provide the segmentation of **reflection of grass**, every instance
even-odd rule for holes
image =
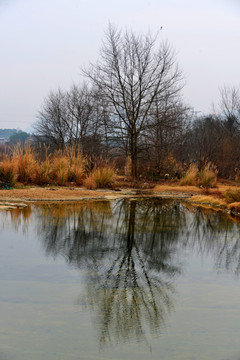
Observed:
[[[31,206],[26,206],[28,207],[20,208],[13,209],[7,213],[10,214],[11,219],[11,223],[14,227],[17,231],[18,230],[20,226],[24,225],[23,230],[26,230],[28,225],[29,225],[31,214],[32,216],[32,210]]]
[[[45,217],[49,217],[56,218],[56,219],[68,217],[80,213],[84,210],[90,210],[99,213],[111,214],[111,206],[109,201],[88,200],[88,202],[84,201],[80,202],[66,203],[42,204],[41,206]]]

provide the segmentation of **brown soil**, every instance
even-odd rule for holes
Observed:
[[[32,187],[30,188],[17,189],[5,190],[0,190],[0,201],[13,200],[18,201],[16,200],[27,201],[50,201],[65,200],[74,201],[80,200],[84,198],[103,198],[107,195],[110,195],[108,190],[103,191],[99,190],[88,190],[80,188],[62,188],[58,187],[54,188],[48,188]]]

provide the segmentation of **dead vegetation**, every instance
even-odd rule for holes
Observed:
[[[12,154],[5,154],[0,162],[0,181],[8,183],[12,187],[18,182],[27,185],[38,185],[42,186],[47,185],[51,185],[68,186],[69,184],[77,186],[81,185],[85,182],[87,188],[108,187],[112,183],[115,173],[113,166],[109,164],[108,166],[99,167],[92,165],[93,171],[89,170],[88,158],[83,155],[80,148],[68,147],[63,151],[55,151],[53,154],[49,153],[47,147],[46,149],[44,158],[40,159],[32,147],[27,144],[23,147],[18,144],[13,150]]]

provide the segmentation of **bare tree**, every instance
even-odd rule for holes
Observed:
[[[137,162],[139,150],[139,138],[149,125],[149,118],[157,104],[167,97],[175,97],[180,91],[182,87],[182,76],[181,72],[176,64],[175,56],[168,43],[164,42],[156,49],[157,41],[157,36],[145,35],[138,35],[131,31],[121,32],[109,25],[105,41],[102,48],[100,61],[96,65],[91,65],[90,70],[83,71],[99,90],[111,107],[111,119],[114,123],[114,128],[116,136],[121,136],[127,145],[132,161],[132,175],[135,179],[137,175]]]
[[[36,137],[43,138],[45,139],[43,140],[59,148],[64,149],[67,140],[68,128],[69,127],[67,119],[66,102],[66,96],[64,92],[59,89],[59,90],[55,92],[50,92],[49,96],[45,100],[41,110],[39,112],[38,116],[38,120],[35,126]]]
[[[230,87],[224,86],[224,87],[220,89],[220,111],[226,126],[226,127],[231,134],[238,128],[239,128],[240,122],[240,92],[239,88],[234,87]]]
[[[186,132],[186,130],[190,120],[189,112],[189,108],[175,98],[170,100],[166,99],[161,102],[157,102],[149,124],[149,128],[145,133],[145,148],[148,155],[148,162],[149,164],[153,163],[160,173],[168,169],[163,169],[165,160],[170,156],[175,154],[177,151],[177,158],[179,158],[179,147],[182,143],[182,139]]]
[[[95,96],[92,90],[88,88],[86,84],[81,85],[73,85],[69,91],[65,91],[59,90],[55,92],[51,92],[45,100],[42,108],[38,116],[38,120],[35,126],[36,136],[54,147],[64,149],[65,145],[76,146],[80,146],[84,152],[93,151],[98,152],[100,150],[95,148],[100,145],[100,137],[102,124],[101,119],[102,114],[98,109],[99,107],[95,100]]]

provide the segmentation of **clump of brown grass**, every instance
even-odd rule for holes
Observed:
[[[211,164],[208,164],[205,168],[200,171],[199,172],[198,168],[196,164],[191,164],[184,177],[181,179],[180,184],[183,185],[197,185],[204,188],[211,187],[215,187],[217,184],[217,178],[216,171],[215,171],[211,168]]]
[[[226,203],[224,199],[211,195],[196,195],[191,197],[191,202],[206,205],[211,206],[211,205],[224,207],[225,205],[226,207]]]
[[[210,195],[218,198],[222,198],[224,197],[222,192],[220,190],[216,189],[212,189],[208,187],[206,188],[202,188],[201,190],[201,194],[206,195]]]
[[[228,203],[233,203],[240,202],[240,189],[231,189],[227,190],[224,194],[224,197]]]
[[[240,202],[234,202],[228,205],[228,210],[238,212],[240,212]]]
[[[91,177],[95,183],[97,188],[104,188],[108,187],[112,184],[115,174],[114,170],[113,168],[109,166],[104,166],[106,167],[97,168],[91,173],[89,177]]]
[[[65,151],[65,155],[69,160],[69,171],[68,175],[69,181],[73,181],[76,185],[80,185],[83,183],[83,179],[85,174],[85,170],[87,162],[86,158],[84,157],[80,148],[78,147],[72,147],[74,146],[67,148]]]
[[[14,149],[12,156],[5,154],[5,158],[0,161],[0,181],[5,181],[12,184],[17,181],[27,184],[36,184],[40,185],[51,184],[57,184],[64,187],[69,182],[75,183],[77,185],[81,185],[83,182],[86,175],[88,160],[82,153],[79,147],[74,146],[66,148],[64,151],[57,151],[52,155],[48,153],[48,148],[45,149],[45,159],[41,160],[39,159],[31,146],[26,143],[23,148],[19,143]],[[85,180],[85,186],[88,188],[107,187],[112,183],[114,175],[113,166],[108,165],[105,162],[105,165],[97,167]]]
[[[86,188],[91,190],[96,189],[97,186],[96,183],[91,175],[88,176],[84,179],[83,184]]]
[[[198,186],[207,187],[211,187],[209,186],[215,187],[217,184],[217,177],[214,171],[208,166],[206,166],[203,170],[199,171],[198,176]]]
[[[14,186],[16,182],[16,178],[15,167],[12,161],[9,156],[5,156],[3,160],[1,161],[0,166],[0,181],[6,182],[7,183],[11,186]]]
[[[180,184],[183,185],[196,185],[197,183],[197,181],[198,169],[196,164],[191,164],[189,168],[186,172],[185,176],[181,179]]]
[[[59,151],[60,152],[57,152],[53,158],[52,163],[52,176],[55,181],[58,185],[62,186],[66,185],[67,181],[68,181],[69,169],[69,159]]]
[[[52,170],[51,163],[49,158],[45,159],[47,160],[38,163],[38,167],[37,167],[35,183],[39,185],[43,185],[50,184],[52,180],[51,178],[52,174]]]
[[[15,173],[17,174],[17,180],[25,184],[30,183],[35,183],[38,168],[38,164],[35,158],[35,154],[33,152],[32,147],[27,144],[26,143],[24,147],[21,147],[19,143],[14,149],[13,154],[12,162],[14,166]]]

